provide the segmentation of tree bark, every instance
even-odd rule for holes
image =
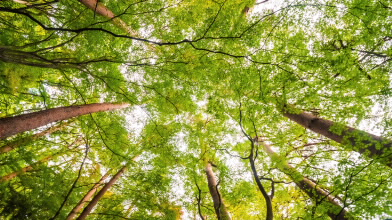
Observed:
[[[109,172],[107,172],[99,181],[99,182],[94,185],[90,190],[77,204],[69,214],[66,219],[67,220],[71,220],[75,218],[77,214],[81,211],[85,203],[90,200],[95,193],[98,189],[103,183],[105,179],[109,176]]]
[[[105,184],[105,185],[98,193],[85,208],[78,218],[76,219],[79,220],[83,220],[87,217],[98,202],[112,185],[116,184],[115,183],[121,176],[126,169],[126,166],[124,166],[113,176],[109,182]]]
[[[318,202],[322,202],[321,204],[325,205],[327,209],[327,213],[329,217],[333,220],[347,220],[351,219],[349,213],[338,203],[338,199],[331,195],[330,193],[319,187],[312,181],[306,178],[298,171],[295,168],[288,164],[286,160],[273,151],[271,147],[264,142],[260,141],[263,146],[266,153],[271,157],[272,161],[277,161],[277,165],[279,170],[280,170],[291,178],[297,186],[309,196],[313,201]]]
[[[285,112],[284,115],[291,120],[315,132],[333,140],[339,143],[352,146],[353,150],[370,157],[375,159],[378,158],[383,158],[379,161],[392,168],[392,141],[383,138],[348,126],[344,126],[344,128],[340,135],[331,131],[331,127],[335,125],[335,123],[329,120],[323,119],[309,113],[303,112],[299,114],[296,114]]]
[[[209,190],[213,200],[214,207],[217,217],[218,220],[231,220],[230,214],[228,212],[225,205],[224,204],[221,196],[218,189],[218,185],[216,181],[214,171],[213,173],[212,167],[210,163],[207,163],[206,169],[205,169],[207,177],[208,184]]]
[[[91,113],[112,110],[126,107],[129,105],[127,104],[101,103],[97,103],[93,104],[89,104],[55,108],[32,113],[25,114],[17,116],[5,118],[0,118],[0,139],[4,139],[8,137],[22,132],[31,130],[50,123],[67,119]]]
[[[46,130],[35,134],[30,136],[15,140],[12,141],[1,147],[0,148],[0,154],[2,154],[13,150],[24,145],[36,140],[44,136],[52,133],[56,131],[60,130],[69,124],[68,122],[65,122],[52,127]]]
[[[139,36],[138,32],[135,31],[130,28],[122,19],[118,17],[108,8],[100,2],[97,0],[79,0],[79,2],[80,2],[90,9],[94,11],[94,13],[98,13],[100,15],[113,21],[113,23],[125,31],[132,36],[136,37],[140,37]]]
[[[263,186],[258,175],[255,165],[254,160],[254,143],[252,143],[252,147],[251,152],[249,158],[250,163],[254,179],[255,179],[256,183],[266,202],[267,211],[266,220],[273,220],[273,212],[272,201],[271,196],[268,195]]]

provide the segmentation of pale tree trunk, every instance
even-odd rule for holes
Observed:
[[[16,134],[34,129],[44,125],[58,121],[69,119],[74,117],[92,113],[97,112],[108,111],[123,108],[128,106],[128,104],[101,103],[100,103],[93,104],[80,105],[65,107],[61,107],[25,114],[13,117],[3,118],[0,119],[0,140]]]
[[[94,11],[94,13],[96,13],[104,17],[112,20],[115,25],[116,25],[132,36],[135,37],[139,37],[139,33],[135,31],[130,28],[121,18],[117,17],[116,16],[112,11],[103,4],[97,0],[79,0],[79,2],[80,2],[90,9]]]
[[[35,163],[31,165],[25,167],[20,170],[17,171],[9,174],[5,176],[1,177],[0,178],[0,182],[3,182],[8,181],[20,175],[33,170],[35,166],[36,166],[43,163],[48,161],[52,159],[53,158],[52,154],[51,156],[46,157]]]
[[[69,214],[66,219],[67,220],[71,220],[75,218],[77,214],[81,211],[85,203],[89,201],[93,196],[98,189],[103,183],[108,176],[109,176],[109,172],[107,172],[99,181],[99,182],[94,185],[90,190],[78,203]]]
[[[218,184],[217,184],[215,175],[212,169],[211,163],[207,163],[205,171],[206,171],[207,178],[209,190],[213,200],[214,207],[218,220],[230,220],[231,218],[221,197],[218,188]]]
[[[290,177],[299,188],[303,191],[314,201],[318,202],[323,201],[323,202],[327,209],[326,213],[327,213],[329,217],[333,220],[347,220],[351,219],[349,213],[338,203],[338,199],[332,195],[328,192],[318,186],[312,181],[305,177],[297,170],[293,166],[289,165],[287,161],[272,150],[272,148],[267,144],[265,142],[259,141],[264,147],[264,151],[268,154],[272,161],[277,161],[277,168]]]
[[[383,138],[345,125],[343,131],[339,134],[332,132],[331,129],[335,124],[335,123],[329,120],[323,119],[316,116],[310,113],[303,112],[299,114],[296,114],[285,112],[284,115],[291,120],[298,123],[304,127],[333,140],[339,143],[352,146],[353,150],[370,157],[375,159],[378,158],[383,158],[379,161],[392,168],[392,142]]]
[[[111,186],[115,184],[116,181],[120,178],[123,173],[127,169],[126,166],[124,166],[113,176],[109,182],[105,184],[103,188],[99,191],[97,195],[95,195],[93,199],[91,201],[85,208],[78,218],[76,219],[79,220],[83,220],[89,215],[92,210],[103,196],[107,191],[107,190],[111,188]]]
[[[60,130],[69,124],[68,122],[65,122],[52,127],[46,130],[35,134],[30,136],[15,140],[12,141],[1,147],[0,148],[0,154],[8,152],[27,144],[36,140],[46,135],[48,135],[59,130]]]
[[[98,0],[79,0],[79,2],[80,2],[90,9],[94,11],[94,13],[96,13],[102,16],[111,20],[115,25],[123,30],[129,34],[129,36],[136,38],[144,38],[135,30],[134,30],[128,25],[119,17],[115,14],[108,8]],[[151,44],[147,44],[147,48],[148,48],[153,51],[157,51],[155,46]]]

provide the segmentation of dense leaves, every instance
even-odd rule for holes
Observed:
[[[284,112],[298,113],[305,111],[335,122],[332,132],[341,134],[346,124],[383,137],[388,142],[391,138],[391,109],[392,5],[386,0],[257,1],[247,0],[164,0],[100,1],[99,5],[116,16],[111,17],[87,7],[88,3],[99,4],[92,0],[36,0],[32,1],[6,0],[0,2],[0,117],[4,118],[56,107],[108,102],[125,102],[132,106],[122,110],[90,114],[61,122],[62,126],[52,132],[45,132],[60,124],[54,123],[1,140],[1,147],[14,144],[12,150],[0,154],[0,177],[17,172],[16,177],[0,182],[0,217],[6,219],[64,219],[89,190],[108,171],[112,177],[122,166],[127,165],[128,170],[106,193],[89,215],[88,219],[212,219],[216,217],[205,171],[206,164],[213,164],[221,199],[233,219],[265,219],[267,210],[265,200],[253,178],[250,161],[251,156],[263,187],[271,199],[275,219],[328,219],[328,204],[308,196],[282,168],[289,163],[301,178],[307,178],[334,197],[338,204],[355,219],[383,219],[392,217],[392,171],[383,157],[371,158],[357,152],[367,146],[346,146],[310,131],[283,116]],[[271,145],[278,156],[271,158],[255,140],[261,138]],[[391,153],[391,149],[384,149],[385,154]]]

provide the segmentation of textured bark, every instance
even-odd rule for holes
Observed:
[[[351,219],[350,215],[347,212],[338,202],[338,199],[331,195],[330,193],[319,187],[312,181],[306,178],[301,174],[295,168],[288,164],[286,160],[274,152],[271,147],[267,144],[263,142],[258,142],[263,145],[265,152],[270,156],[273,161],[279,161],[278,168],[284,173],[290,177],[298,187],[308,195],[313,201],[322,202],[328,209],[327,213],[330,218],[334,220],[347,220]]]
[[[113,12],[100,2],[97,0],[78,0],[87,7],[92,10],[96,13],[104,17],[112,20],[114,24],[125,31],[132,36],[137,37],[139,37],[139,34],[135,31],[130,28],[122,19],[116,16]]]
[[[90,190],[78,203],[69,214],[66,219],[67,220],[71,220],[75,218],[76,216],[82,209],[85,204],[86,203],[90,200],[98,189],[103,183],[105,179],[109,176],[109,172],[107,172],[99,181],[99,182],[94,185]]]
[[[102,103],[98,103],[94,104],[90,104],[55,108],[32,113],[25,114],[13,117],[5,118],[0,118],[0,140],[8,137],[22,132],[31,130],[50,123],[63,120],[69,119],[74,117],[96,112],[107,111],[126,107],[129,105],[127,104]]]
[[[208,184],[209,190],[213,200],[214,207],[218,220],[230,220],[231,218],[225,206],[218,190],[214,172],[213,173],[212,167],[210,163],[207,163],[206,169],[205,169],[207,177]]]
[[[44,136],[52,133],[56,131],[60,130],[69,124],[67,121],[66,123],[62,123],[52,127],[46,130],[35,134],[30,136],[15,140],[12,141],[1,147],[0,148],[0,154],[8,152],[13,150],[17,148],[27,144],[40,138]]]
[[[383,158],[382,162],[388,166],[392,168],[392,142],[383,138],[348,126],[345,126],[341,134],[337,134],[331,131],[331,128],[335,123],[329,120],[323,119],[309,113],[303,112],[299,114],[296,114],[285,112],[284,115],[291,120],[296,122],[304,127],[333,140],[339,143],[352,146],[353,150],[366,155],[372,158]]]
[[[37,165],[41,164],[50,160],[54,157],[53,156],[49,156],[31,165],[25,167],[18,171],[14,172],[2,177],[0,177],[0,182],[3,182],[8,181],[20,175],[33,170]]]
[[[89,215],[92,210],[107,191],[107,190],[111,188],[111,186],[115,184],[115,183],[121,176],[126,169],[126,166],[125,166],[119,170],[111,179],[108,183],[105,184],[105,185],[91,201],[86,207],[77,219],[78,220],[83,220]]]

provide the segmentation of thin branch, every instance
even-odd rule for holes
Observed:
[[[199,187],[196,181],[195,180],[196,187],[197,185],[198,193],[197,200],[198,204],[197,202],[198,206],[198,213],[201,219],[204,220],[205,220],[204,216],[202,215],[201,208],[201,199],[202,199],[201,197],[202,191]]]
[[[81,176],[82,170],[88,155],[89,148],[88,143],[86,143],[85,156],[83,160],[79,169],[78,175],[64,199],[61,205],[55,214],[50,220],[53,220],[57,218],[61,211],[68,199],[72,192],[76,186],[77,183]]]

